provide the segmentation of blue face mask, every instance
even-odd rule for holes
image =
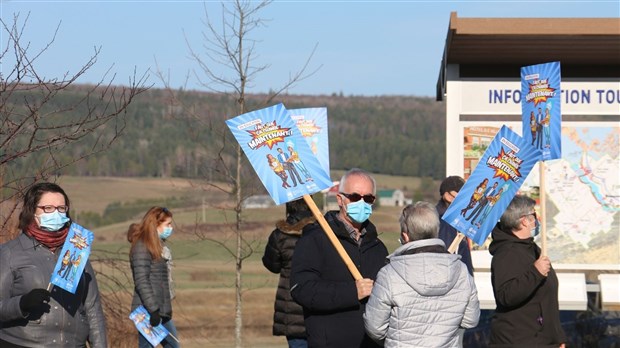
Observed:
[[[49,231],[54,232],[60,230],[70,219],[66,215],[66,213],[59,213],[57,210],[51,213],[44,213],[39,216],[40,224],[40,228]]]
[[[532,229],[530,233],[531,233],[531,237],[536,237],[540,232],[540,224],[538,220],[539,219],[535,219],[535,225],[534,229]]]
[[[362,200],[358,200],[360,201],[350,203],[346,205],[347,211],[347,215],[355,222],[360,224],[366,221],[371,216],[372,212],[372,205],[367,203]]]
[[[159,238],[163,240],[164,240],[168,239],[171,235],[173,231],[173,228],[171,227],[164,227],[163,231],[159,234]]]

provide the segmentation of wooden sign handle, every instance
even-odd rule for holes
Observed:
[[[356,281],[364,278],[363,277],[349,256],[344,249],[342,245],[335,235],[331,228],[325,219],[323,215],[310,195],[306,194],[302,196],[309,207],[319,223],[323,230],[326,234],[330,241],[336,249],[339,255],[345,263],[350,272]]]
[[[458,232],[457,235],[451,244],[448,249],[448,252],[454,254],[458,251],[458,247],[461,241],[464,239],[465,235],[460,232]]]

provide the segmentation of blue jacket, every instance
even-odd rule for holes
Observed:
[[[296,245],[293,261],[291,277],[291,294],[294,300],[303,306],[309,347],[355,348],[362,347],[377,347],[376,343],[365,333],[363,315],[367,299],[359,301],[357,297],[357,290],[354,278],[319,224],[315,223],[305,228],[302,236]],[[378,238],[375,226],[367,220],[365,226],[366,232],[360,245],[350,237],[342,222],[337,217],[338,211],[331,211],[326,214],[325,218],[345,250],[364,278],[375,279],[378,272],[386,263],[387,249]]]

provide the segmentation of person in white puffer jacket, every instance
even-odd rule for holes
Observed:
[[[462,330],[475,327],[478,323],[480,314],[480,306],[474,281],[467,268],[460,260],[460,256],[448,252],[443,241],[437,238],[440,223],[436,209],[432,204],[425,202],[416,202],[405,207],[400,219],[401,231],[401,246],[392,254],[388,256],[389,263],[379,271],[364,314],[365,329],[369,336],[386,347],[462,347]]]

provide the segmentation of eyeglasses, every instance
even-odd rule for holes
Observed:
[[[56,210],[60,213],[66,213],[69,209],[69,207],[65,205],[57,206],[50,205],[47,205],[43,206],[36,206],[41,209],[46,213],[51,213],[55,211]]]
[[[372,204],[373,204],[376,198],[375,196],[371,194],[361,195],[357,193],[349,193],[351,194],[341,192],[339,193],[348,199],[352,202],[356,202],[362,199],[367,203]]]

